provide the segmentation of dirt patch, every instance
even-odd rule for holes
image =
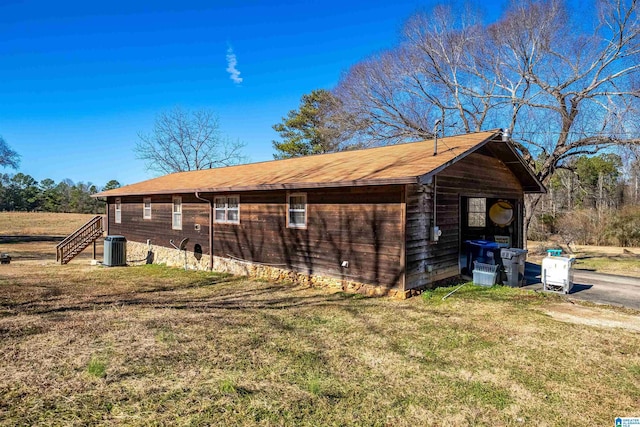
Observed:
[[[622,313],[618,311],[599,307],[589,307],[581,305],[568,303],[549,305],[542,308],[543,312],[555,319],[563,322],[608,328],[620,328],[636,332],[640,332],[640,316]]]

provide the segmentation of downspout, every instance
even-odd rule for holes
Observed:
[[[208,203],[209,207],[209,248],[210,256],[209,271],[213,271],[213,218],[212,214],[213,208],[213,203],[211,200],[205,199],[199,196],[199,192],[197,190],[195,193],[195,197],[200,200]]]
[[[435,227],[437,227],[437,177],[435,174],[433,177],[433,221],[434,233],[436,232]],[[437,238],[433,240],[437,240],[438,235],[433,237]]]
[[[430,240],[433,242],[438,242],[440,234],[439,228],[437,225],[437,177],[435,174],[433,177],[433,214],[432,225],[430,231]],[[436,156],[437,154],[438,130],[438,126],[442,125],[443,138],[444,136],[444,124],[443,120],[439,119],[434,123],[433,133],[434,137],[434,151],[433,155]]]
[[[110,233],[109,234],[110,212],[109,214],[110,209],[109,198],[107,197],[104,199],[105,203],[105,218],[106,226],[103,226],[103,231],[107,231],[106,232],[107,237]]]

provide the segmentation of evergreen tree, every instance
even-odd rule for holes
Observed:
[[[118,180],[113,179],[115,180],[111,180],[106,183],[102,190],[105,191],[107,191],[113,189],[120,188],[121,186],[121,185]]]
[[[273,129],[280,134],[282,141],[272,141],[273,147],[277,151],[274,155],[274,159],[282,159],[336,151],[340,150],[339,137],[340,132],[336,127],[331,125],[331,113],[337,110],[333,108],[337,101],[331,92],[320,88],[302,96],[300,106],[297,110],[292,110],[282,119],[282,123],[273,125]]]

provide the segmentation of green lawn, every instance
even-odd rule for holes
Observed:
[[[562,297],[505,288],[486,289],[467,285],[443,302],[442,298],[450,289],[442,289],[403,301],[336,293],[279,283],[256,282],[233,277],[152,266],[107,269],[76,264],[62,266],[25,261],[0,268],[0,425],[369,425],[392,426],[443,425],[534,425],[539,426],[612,425],[615,416],[640,416],[640,335],[631,331],[562,323],[542,313],[545,307],[564,303]]]

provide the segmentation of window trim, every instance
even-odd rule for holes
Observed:
[[[308,222],[308,201],[306,192],[297,192],[293,193],[287,193],[287,203],[286,220],[287,228],[302,229],[306,229]],[[292,224],[290,220],[292,211],[291,204],[291,197],[304,197],[304,210],[299,209],[294,211],[304,211],[304,224]]]
[[[115,198],[114,208],[115,212],[114,217],[114,223],[119,224],[121,224],[122,220],[122,202],[121,198],[117,197],[119,198]]]
[[[143,219],[148,220],[152,219],[152,206],[151,197],[144,197],[143,200]],[[147,207],[147,202],[149,206]]]
[[[214,208],[214,223],[227,224],[240,224],[240,196],[236,194],[232,194],[234,195],[216,196],[215,195],[213,204]],[[229,211],[233,210],[237,210],[237,220],[229,220]],[[233,199],[237,199],[237,208],[233,209],[229,208],[229,199]],[[217,212],[224,212],[224,219],[218,219]],[[218,207],[219,200],[224,200],[224,202],[220,202],[220,204],[224,203],[224,207]]]
[[[479,229],[487,227],[487,197],[467,197],[467,228],[474,228]],[[471,211],[471,201],[475,199],[480,199],[484,201],[484,211],[480,212],[481,211]],[[471,214],[479,214],[482,213],[484,220],[484,225],[471,225]]]
[[[172,230],[182,230],[183,222],[183,211],[182,196],[172,196]],[[180,220],[178,225],[176,219],[176,215],[179,215]],[[176,211],[176,206],[179,206],[179,211]]]

